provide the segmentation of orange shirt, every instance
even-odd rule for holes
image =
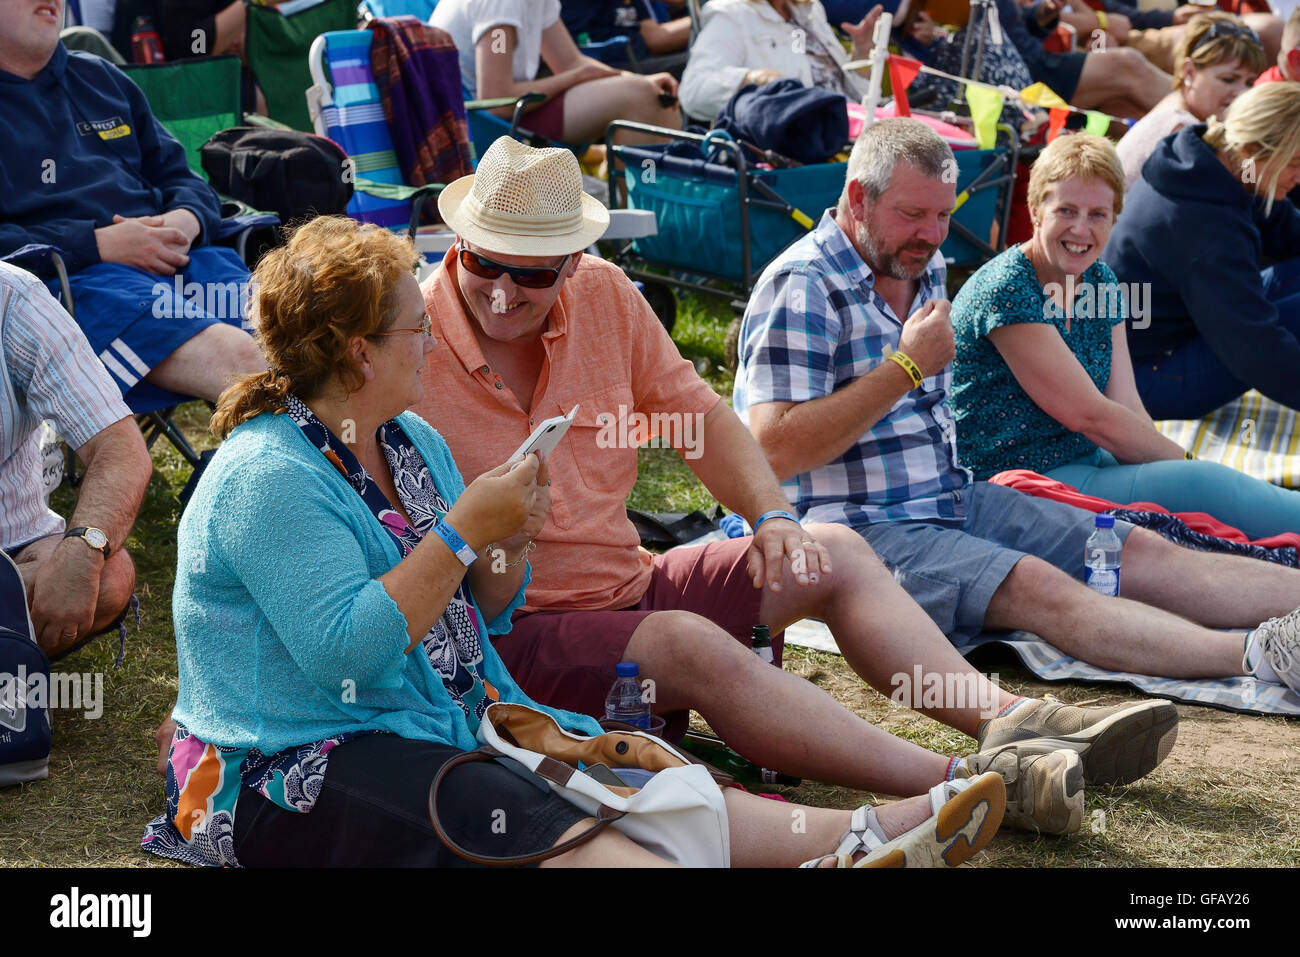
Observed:
[[[680,354],[641,294],[614,264],[585,255],[550,312],[542,343],[546,354],[530,414],[486,362],[456,290],[452,252],[442,265],[422,286],[438,345],[427,357],[423,371],[424,399],[413,409],[429,421],[446,440],[466,482],[504,462],[542,420],[579,407],[572,425],[549,459],[552,511],[531,555],[532,579],[527,588],[525,609],[618,609],[637,603],[649,585],[651,561],[625,511],[625,501],[637,478],[637,446],[658,433],[688,452],[698,448],[702,418],[720,399]]]

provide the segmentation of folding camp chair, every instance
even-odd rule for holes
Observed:
[[[346,212],[353,218],[397,230],[406,229],[414,241],[423,203],[446,184],[432,184],[416,187],[407,185],[393,149],[392,139],[371,65],[372,29],[327,32],[314,40],[309,55],[309,72],[314,84],[307,91],[306,99],[316,132],[337,142],[351,158],[354,168],[354,194]],[[461,108],[472,113],[488,108],[513,105],[517,119],[526,105],[538,97],[535,93],[523,97],[476,101],[461,104]],[[425,248],[416,243],[423,253],[439,251],[434,247]],[[506,131],[513,131],[513,124],[506,124]]]
[[[364,0],[361,4],[361,14],[367,18],[381,18],[408,15],[415,17],[423,22],[427,22],[437,4],[437,0]]]
[[[372,30],[327,31],[313,41],[308,58],[309,74],[313,82],[305,95],[316,132],[337,142],[353,162],[354,192],[346,211],[351,218],[397,230],[406,229],[413,240],[420,220],[420,211],[424,201],[443,187],[437,184],[415,187],[407,185],[398,163],[371,65]]]
[[[301,94],[311,83],[308,61],[309,50],[317,37],[327,32],[355,29],[358,21],[357,0],[290,0],[275,7],[249,3],[247,7],[245,54],[249,66],[265,96],[270,117],[300,131],[311,132],[314,124]]]

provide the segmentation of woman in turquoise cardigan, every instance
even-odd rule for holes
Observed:
[[[546,464],[535,455],[499,466],[466,487],[442,438],[407,408],[421,397],[420,369],[434,344],[410,244],[381,229],[327,216],[311,221],[262,261],[255,275],[258,337],[271,369],[239,381],[222,395],[212,428],[225,441],[201,479],[179,526],[177,575],[173,598],[180,684],[167,767],[166,812],[149,824],[142,846],[153,853],[196,864],[270,866],[433,866],[464,863],[441,844],[427,818],[427,798],[432,777],[450,757],[477,746],[476,731],[491,701],[517,702],[547,712],[571,732],[600,734],[592,718],[536,705],[517,687],[491,645],[490,634],[507,632],[529,576],[526,557],[550,510]],[[830,863],[865,863],[959,863],[988,842],[1000,822],[1005,785],[995,772],[937,785],[933,792],[875,810],[803,809],[805,828],[791,830],[791,806],[726,791],[733,863],[773,866],[829,855]],[[537,779],[490,761],[459,768],[439,792],[442,823],[463,847],[492,856],[531,854],[589,829],[592,820]],[[646,866],[665,863],[617,831],[608,830],[547,864]]]
[[[1100,257],[1124,198],[1123,171],[1114,147],[1104,138],[1082,133],[1058,138],[1039,155],[1030,174],[1028,198],[1035,233],[1029,242],[1010,248],[977,271],[953,298],[952,317],[956,343],[952,398],[961,461],[982,480],[1006,469],[1030,469],[1095,496],[1118,503],[1151,502],[1175,512],[1205,512],[1255,538],[1300,530],[1300,495],[1217,463],[1196,461],[1156,429],[1137,391],[1124,321],[1149,322],[1150,290],[1141,284],[1121,284]]]

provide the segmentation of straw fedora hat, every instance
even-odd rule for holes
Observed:
[[[557,256],[570,254],[586,248],[603,234],[609,223],[609,213],[600,202],[583,192],[580,166],[569,150],[554,148],[535,149],[504,136],[496,140],[480,159],[476,173],[456,180],[441,191],[437,202],[442,219],[461,237],[486,251],[519,256]]]

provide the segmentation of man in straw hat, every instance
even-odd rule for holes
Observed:
[[[499,463],[544,419],[578,407],[572,426],[549,458],[550,518],[535,542],[525,605],[495,646],[528,694],[547,703],[599,716],[618,661],[636,661],[651,680],[653,709],[681,729],[687,709],[695,708],[736,749],[757,763],[793,774],[896,794],[920,794],[937,781],[982,768],[1002,771],[1009,785],[1009,818],[1024,826],[1062,832],[1077,829],[1082,810],[1082,779],[1130,780],[1148,772],[1158,760],[1142,753],[1152,715],[1142,704],[1121,713],[1088,708],[1082,734],[1051,736],[1045,729],[964,760],[932,753],[873,728],[809,682],[767,665],[747,648],[753,624],[766,623],[774,634],[806,616],[826,620],[849,663],[872,685],[969,734],[1021,702],[971,669],[853,531],[840,525],[801,527],[757,444],[730,409],[684,360],[632,283],[613,264],[582,254],[607,226],[607,211],[582,191],[578,165],[566,150],[529,148],[503,137],[484,154],[476,175],[453,182],[440,196],[440,211],[459,239],[423,288],[440,347],[427,358],[422,412],[445,436],[467,481]],[[623,505],[637,478],[637,445],[654,433],[674,445],[712,494],[755,526],[755,535],[652,556],[641,548]],[[532,547],[504,555],[489,543],[471,543],[503,567],[522,560]],[[935,675],[957,693],[923,697],[918,676]]]

